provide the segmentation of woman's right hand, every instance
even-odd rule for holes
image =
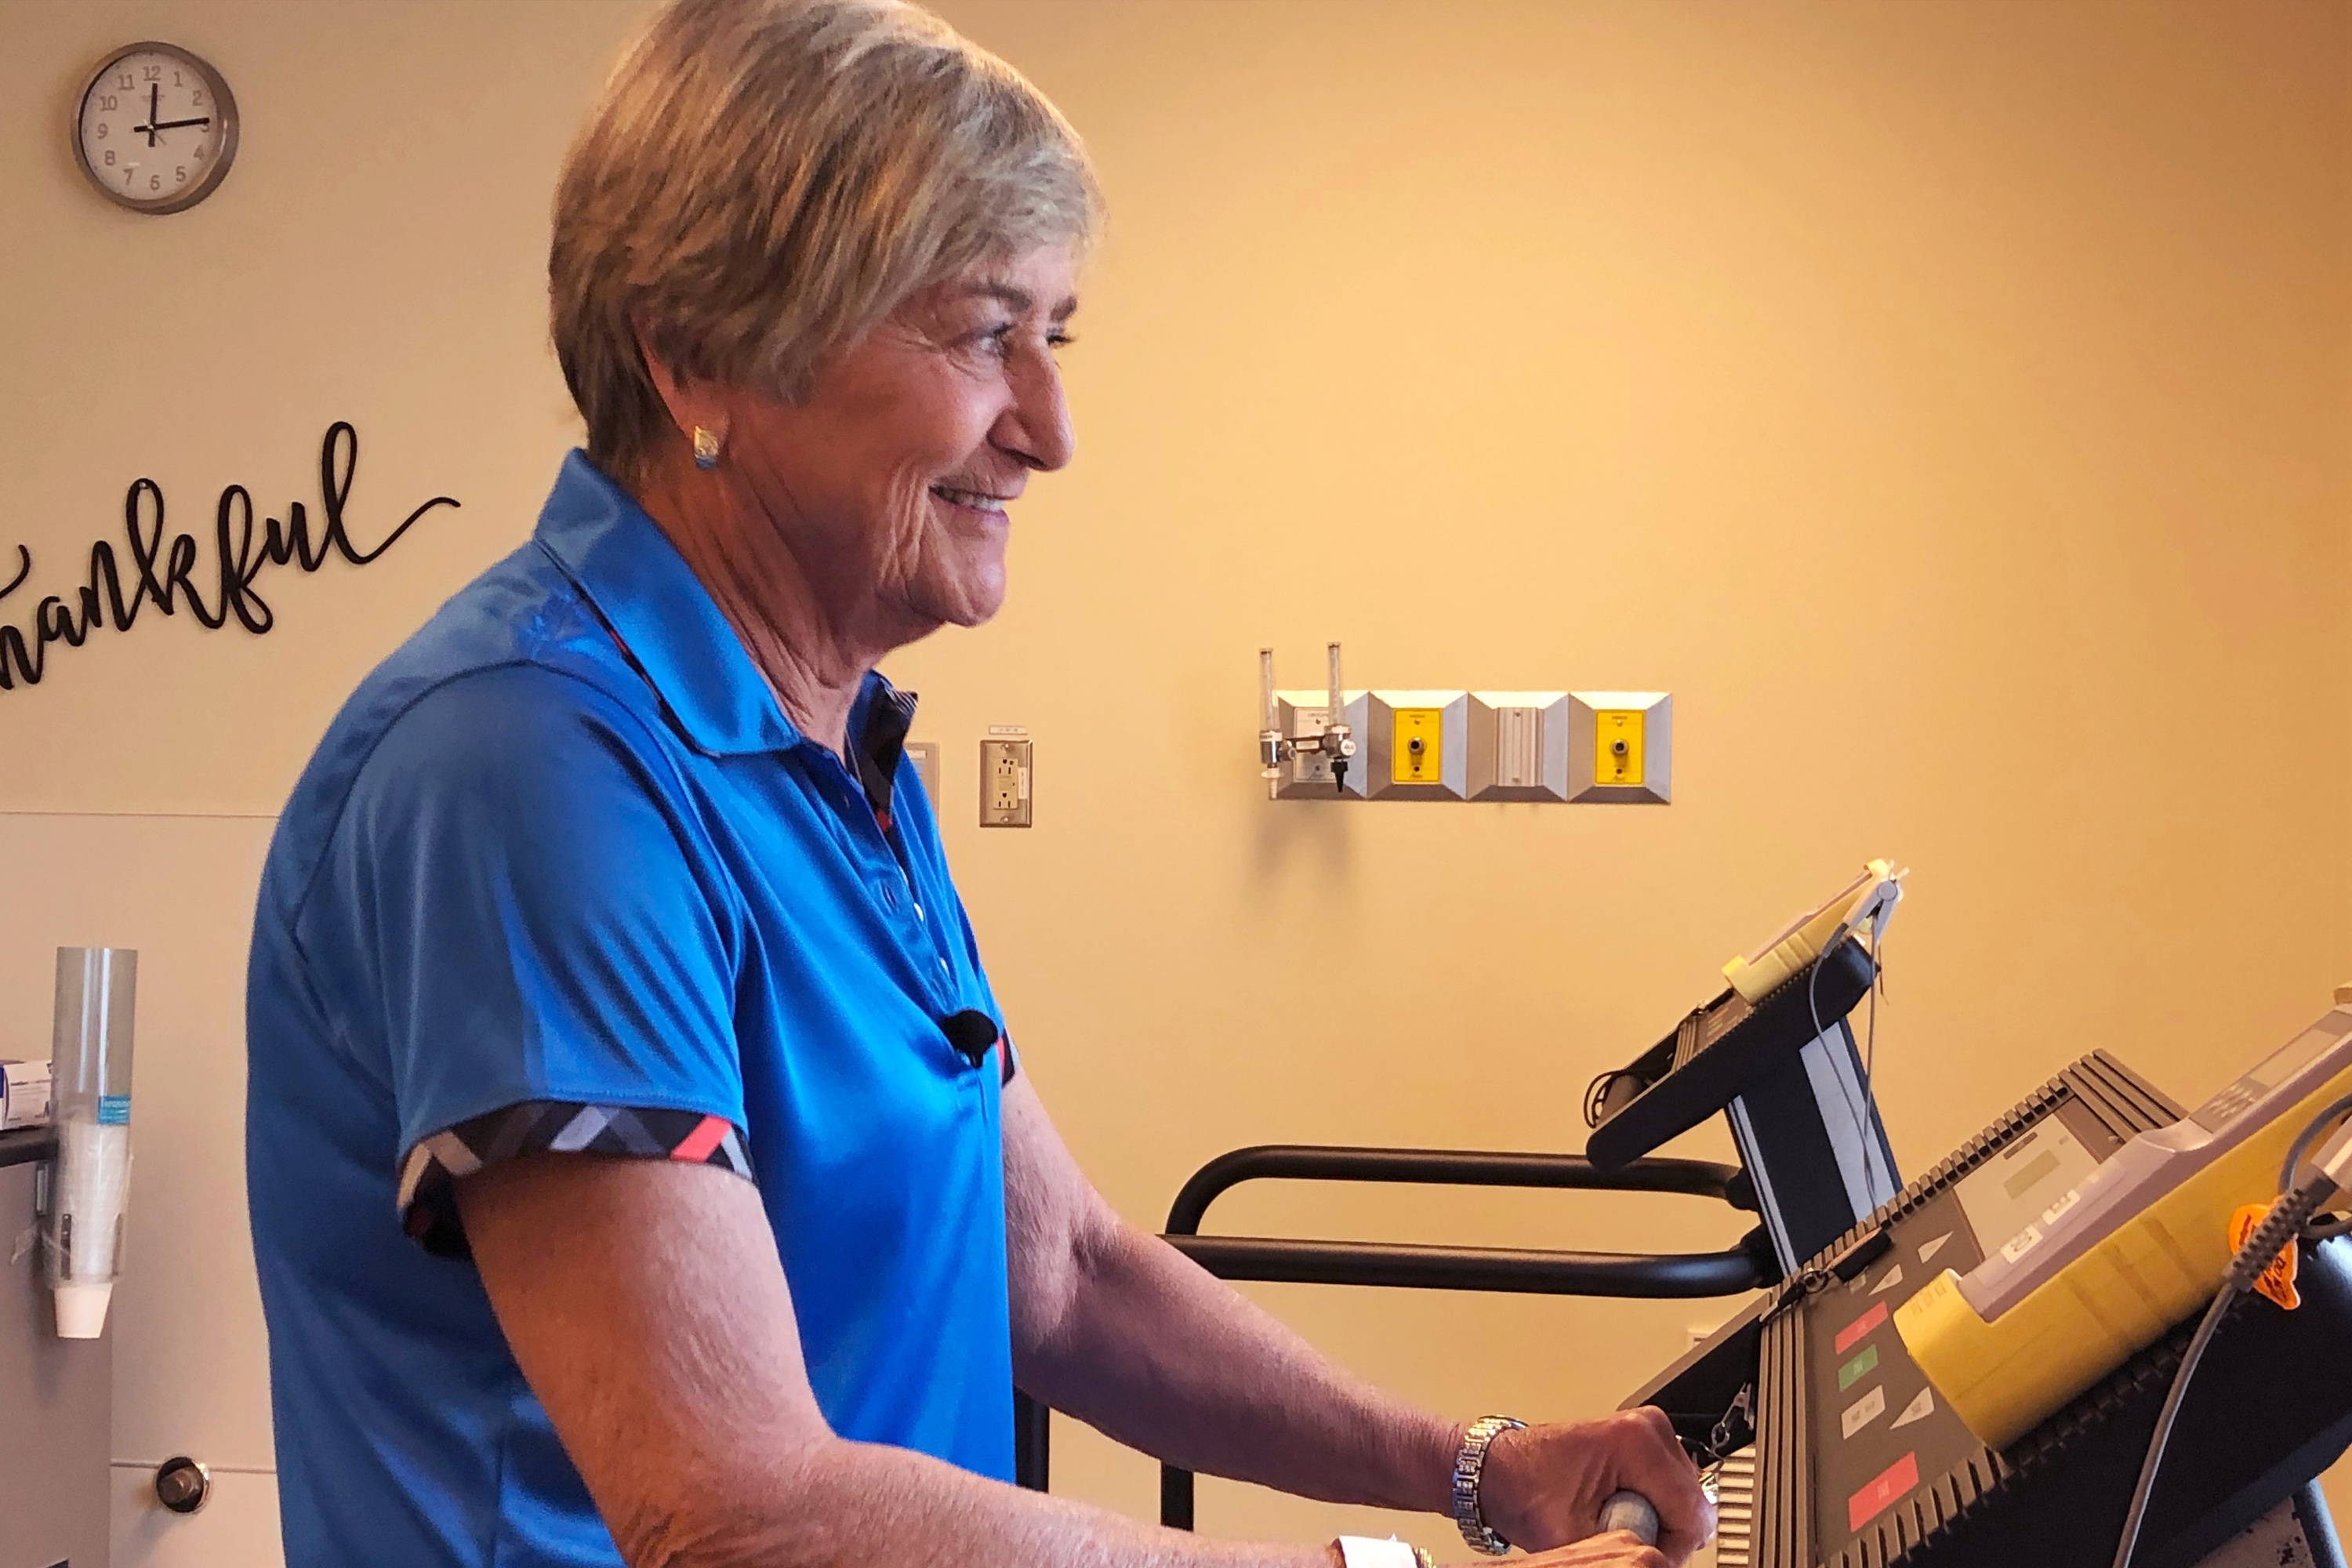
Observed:
[[[1528,1568],[1669,1568],[1668,1559],[1654,1547],[1643,1544],[1637,1536],[1626,1531],[1613,1531],[1519,1559]]]

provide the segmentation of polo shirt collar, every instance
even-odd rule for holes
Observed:
[[[705,755],[730,756],[787,750],[803,741],[730,624],[664,531],[625,490],[575,449],[566,457],[534,535],[609,625],[629,658],[662,700],[687,741]],[[878,811],[887,811],[888,789],[914,712],[915,700],[871,671],[856,700],[849,721],[861,781]]]

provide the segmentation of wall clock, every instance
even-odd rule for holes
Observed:
[[[83,173],[109,198],[130,210],[158,215],[185,210],[210,195],[226,175],[236,152],[238,127],[236,101],[226,81],[207,62],[176,45],[150,41],[130,45],[111,54],[89,79],[79,102],[74,127],[74,146]]]

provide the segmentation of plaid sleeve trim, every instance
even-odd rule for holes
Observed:
[[[633,1108],[570,1101],[531,1101],[502,1108],[427,1137],[410,1149],[403,1163],[396,1203],[404,1230],[431,1255],[457,1259],[471,1258],[454,1196],[454,1182],[487,1167],[528,1153],[551,1152],[712,1164],[750,1179],[752,1168],[738,1130],[724,1118],[690,1110]]]

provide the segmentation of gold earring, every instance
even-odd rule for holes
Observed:
[[[718,433],[703,426],[698,425],[693,427],[692,437],[694,461],[698,468],[709,471],[717,467],[720,456],[721,438]]]

